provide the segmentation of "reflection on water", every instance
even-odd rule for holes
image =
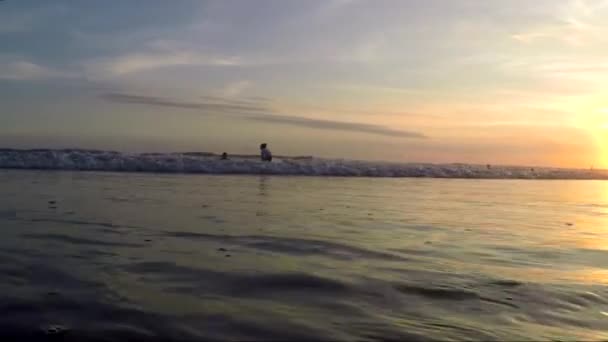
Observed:
[[[260,197],[264,197],[268,195],[267,190],[268,185],[267,184],[269,181],[269,177],[267,176],[260,176],[259,181],[259,195]]]
[[[27,340],[56,336],[77,340],[104,337],[108,340],[297,339],[352,340],[367,339],[400,340],[448,339],[503,340],[607,339],[608,285],[608,182],[574,181],[510,181],[318,178],[258,176],[200,176],[1,171],[0,220],[4,235],[0,242],[0,290],[0,337]]]

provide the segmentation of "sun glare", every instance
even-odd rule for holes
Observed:
[[[599,158],[601,165],[599,165],[600,167],[608,169],[608,124],[605,124],[600,131],[598,139],[600,143],[600,154],[601,154]]]

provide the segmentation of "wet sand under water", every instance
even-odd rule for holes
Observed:
[[[120,341],[268,340],[608,340],[608,182],[586,181],[457,180],[173,175],[26,171],[0,171],[0,221],[2,229],[0,244],[0,340]]]

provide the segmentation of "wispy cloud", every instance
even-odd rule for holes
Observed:
[[[242,92],[251,87],[252,83],[251,82],[246,80],[242,80],[237,82],[231,83],[226,86],[222,90],[221,95],[225,97],[234,97],[240,95]]]
[[[158,97],[137,95],[118,93],[107,93],[100,96],[104,99],[111,102],[127,104],[141,104],[162,107],[167,107],[187,109],[195,109],[199,110],[205,114],[215,114],[219,113],[234,114],[248,114],[269,111],[265,107],[254,103],[240,102],[236,102],[207,97],[205,102],[191,102]]]
[[[47,67],[24,60],[4,60],[0,59],[0,79],[21,81],[34,80],[39,80],[59,78],[70,78],[75,77],[75,73],[55,69]]]
[[[405,131],[392,129],[384,126],[361,123],[357,123],[329,120],[314,119],[301,117],[278,115],[265,115],[263,116],[249,117],[249,119],[259,121],[280,124],[303,127],[318,129],[323,129],[345,131],[374,134],[392,137],[424,139],[428,137],[423,134],[418,132]]]
[[[608,72],[608,63],[603,58],[589,57],[585,58],[579,57],[562,57],[550,56],[542,58],[537,57],[531,58],[522,58],[504,63],[500,64],[500,69],[507,74],[526,78],[527,85],[532,85],[535,81],[540,87],[539,91],[545,93],[554,93],[557,95],[591,93],[605,89],[605,78],[597,76]]]
[[[85,64],[85,69],[88,75],[97,78],[106,78],[109,76],[120,76],[140,72],[170,67],[185,66],[236,66],[241,64],[240,58],[236,57],[218,56],[195,52],[180,51],[174,52],[166,52],[136,53],[110,58],[101,59],[90,61]]]
[[[319,14],[324,15],[329,15],[334,14],[339,11],[343,9],[345,7],[355,3],[358,0],[326,0],[322,2],[322,4],[319,9]]]
[[[266,101],[248,100],[235,100],[212,97],[206,97],[200,102],[191,102],[157,97],[118,93],[107,93],[100,96],[104,99],[111,102],[127,104],[141,104],[153,106],[198,110],[207,115],[220,114],[226,114],[245,119],[254,121],[316,129],[333,130],[364,133],[393,137],[422,139],[427,138],[423,133],[399,130],[379,125],[309,118],[296,116],[279,115],[275,110],[266,105]]]
[[[558,9],[552,19],[546,23],[542,23],[537,26],[525,31],[514,34],[510,37],[520,42],[526,44],[530,44],[544,40],[553,40],[562,42],[569,45],[580,46],[592,43],[596,39],[600,38],[605,38],[605,29],[602,18],[598,18],[598,14],[604,9],[608,7],[608,1],[600,0],[570,0]],[[601,26],[597,25],[599,20]]]

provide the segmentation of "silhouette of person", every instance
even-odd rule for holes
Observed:
[[[261,155],[261,160],[264,161],[271,162],[272,160],[272,155],[270,151],[267,147],[267,145],[268,144],[264,143],[260,145]]]
[[[221,156],[221,160],[228,160],[228,154],[225,152],[223,152]]]

